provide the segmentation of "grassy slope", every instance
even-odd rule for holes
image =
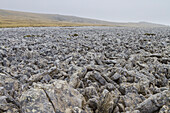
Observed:
[[[86,18],[82,18],[73,16],[69,16],[50,14],[45,14],[31,13],[15,11],[4,10],[0,9],[0,28],[5,27],[37,27],[54,26],[107,26],[118,26],[135,27],[164,27],[163,25],[147,23],[119,23],[103,21],[91,19]]]
[[[54,15],[48,14],[43,14],[29,13],[13,11],[5,10],[0,10],[0,27],[30,27],[35,26],[33,27],[46,26],[81,26],[96,25],[94,24],[78,23],[69,22],[59,21],[58,21],[54,19]]]

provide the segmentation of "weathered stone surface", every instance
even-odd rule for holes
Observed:
[[[140,81],[138,83],[134,84],[138,91],[138,93],[145,95],[150,93],[149,90],[150,81],[147,79],[140,79]]]
[[[167,89],[166,91],[164,91],[160,93],[154,94],[156,95],[152,95],[147,99],[145,100],[137,106],[137,108],[140,112],[144,113],[148,112],[149,113],[155,112],[156,111],[160,109],[158,108],[160,108],[164,105],[168,103],[169,103],[170,99],[169,96],[170,98],[170,93]]]
[[[0,96],[0,112],[4,112],[8,110],[10,107],[9,107],[7,102],[6,99],[8,97],[4,96]]]
[[[127,94],[123,97],[123,100],[126,107],[133,107],[131,106],[135,107],[145,99],[143,96],[135,93],[129,93]]]
[[[100,113],[112,113],[117,104],[117,103],[119,99],[119,97],[117,97],[111,94],[110,92],[106,91],[107,92],[103,91],[103,93],[99,99],[99,102],[97,112]]]
[[[119,111],[121,112],[125,112],[125,108],[123,104],[122,103],[118,103]]]
[[[93,78],[101,84],[101,85],[105,85],[106,84],[106,80],[99,74],[101,73],[95,72],[94,72],[92,76],[93,77],[95,77]]]
[[[14,100],[13,97],[12,97],[7,93],[6,89],[5,89],[2,87],[0,87],[0,112],[20,112],[20,108],[19,110],[20,106],[18,102],[19,101]]]
[[[97,98],[98,96],[98,94],[95,87],[91,86],[85,88],[85,92],[84,96],[87,98],[91,98],[96,96]]]
[[[128,93],[137,93],[138,92],[137,89],[134,84],[130,83],[128,83],[124,82],[126,83],[121,83],[119,89],[120,92],[124,95]]]
[[[112,80],[117,80],[121,77],[123,76],[117,73],[116,73],[112,76],[111,77]]]
[[[38,89],[38,88],[36,89],[32,88],[27,91],[25,93],[24,91],[20,99],[22,107],[22,112],[30,113],[35,112],[44,112],[55,113],[55,109],[53,107],[52,102],[51,104],[46,94],[43,89]]]
[[[98,98],[92,98],[87,101],[89,102],[87,102],[89,107],[94,111],[96,111],[96,110],[98,107]]]
[[[170,105],[166,105],[162,106],[162,107],[159,111],[159,113],[169,113],[170,111]]]
[[[44,84],[38,83],[34,84],[33,83],[34,87],[23,93],[20,99],[20,100],[22,104],[22,110],[25,112],[30,112],[33,110],[37,112],[63,112],[67,109],[65,108],[76,107],[82,108],[85,103],[85,101],[83,97],[79,92],[68,85],[66,81],[59,80],[55,80],[50,82],[52,83],[50,84]]]
[[[21,92],[19,91],[20,87],[20,85],[19,81],[15,79],[7,73],[5,71],[4,73],[0,73],[0,82],[1,80],[0,85],[0,112],[18,112],[20,111],[19,107],[20,109],[20,104],[17,98],[16,97],[20,95]]]
[[[123,112],[130,113],[169,112],[169,85],[170,73],[169,47],[170,27],[155,28],[145,28],[113,27],[42,27],[30,28],[0,28],[0,112],[12,113],[19,112],[41,112],[46,113],[50,112],[63,113],[86,113],[107,113],[112,112],[119,113]]]
[[[77,88],[78,85],[80,80],[79,79],[79,75],[78,77],[77,73],[74,73],[70,78],[70,83],[69,81],[70,86],[74,87],[72,88]]]

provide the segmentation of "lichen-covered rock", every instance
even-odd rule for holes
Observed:
[[[129,93],[127,94],[123,97],[124,103],[126,107],[133,107],[131,106],[135,107],[145,99],[143,96],[135,93]]]
[[[140,28],[118,27],[47,27],[41,27],[31,28],[0,28],[0,112],[14,113],[15,112],[41,112],[46,113],[50,112],[59,113],[110,113],[108,112],[119,113],[123,112],[130,113],[169,112],[169,83],[170,73],[169,59],[170,27],[153,28]]]
[[[69,81],[70,86],[74,87],[72,88],[77,88],[78,85],[80,80],[79,81],[79,76],[77,74],[79,73],[74,73],[70,78],[70,83]]]
[[[92,77],[98,82],[102,85],[105,85],[106,84],[106,80],[99,74],[101,73],[95,72],[94,71],[93,75],[90,76]]]
[[[138,93],[145,95],[150,93],[149,89],[150,81],[147,79],[141,79],[138,83],[134,84],[138,91]]]
[[[118,103],[119,111],[121,112],[125,112],[125,108],[123,104],[122,103]]]
[[[0,85],[0,112],[19,112],[20,104],[18,101],[19,100],[15,97],[18,97],[20,94],[20,85],[19,81],[10,76],[8,73],[0,73],[0,82],[1,80]]]
[[[117,80],[121,77],[123,76],[118,73],[116,73],[112,76],[111,77],[112,80]]]
[[[1,88],[0,91],[1,95],[0,93],[0,112],[8,112],[6,113],[10,112],[14,113],[12,112],[18,112],[16,113],[20,112],[20,108],[19,110],[20,106],[18,102],[15,102],[17,101],[13,99],[10,95],[6,94],[8,92],[4,91],[6,90]]]
[[[120,92],[124,95],[128,93],[137,93],[138,91],[134,84],[133,83],[129,83],[123,82],[125,83],[121,83],[119,89]]]
[[[6,99],[8,97],[4,96],[0,96],[0,112],[4,112],[8,110],[10,107],[9,107],[7,102]]]
[[[98,107],[97,112],[100,113],[112,113],[117,104],[117,103],[119,99],[119,97],[112,95],[110,92],[106,91],[105,93],[105,90],[99,99]]]
[[[169,113],[170,111],[170,105],[166,105],[162,106],[162,107],[159,111],[159,113]]]
[[[54,109],[52,104],[49,100],[48,96],[46,94],[43,89],[41,89],[35,88],[37,89],[32,88],[28,90],[29,91],[23,92],[23,93],[21,97],[20,96],[20,100],[22,108],[22,112],[30,113],[39,112],[44,112],[55,113],[56,110]]]
[[[156,95],[152,95],[147,99],[142,102],[143,103],[137,104],[139,105],[135,108],[138,110],[142,113],[147,113],[145,112],[149,113],[152,113],[158,110],[160,109],[158,108],[160,108],[164,105],[168,103],[169,103],[170,99],[169,96],[170,98],[170,91],[166,90],[167,91],[164,91],[160,93],[154,94]]]
[[[11,92],[14,91],[12,92],[17,91],[18,91],[20,86],[19,82],[16,78],[15,80],[13,76],[12,78],[9,74],[0,73],[0,79],[1,83],[0,86],[3,86],[7,91]]]
[[[68,85],[66,81],[59,80],[58,80],[51,81],[51,84],[43,84],[39,83],[33,84],[34,87],[23,93],[20,99],[22,106],[22,110],[27,112],[31,112],[33,110],[39,112],[63,112],[68,108],[72,107],[76,107],[83,108],[83,106],[85,103],[85,101],[83,97],[79,92]]]
[[[85,88],[85,92],[84,96],[88,99],[94,97],[98,97],[99,96],[97,92],[95,87],[91,86]]]
[[[92,111],[96,111],[96,110],[98,107],[98,98],[94,98],[96,97],[89,99],[87,103],[88,105],[92,110]]]
[[[79,77],[80,78],[84,78],[85,74],[86,76],[87,70],[85,67],[80,68],[80,66],[77,70],[77,74]]]
[[[74,107],[72,110],[72,113],[87,113],[89,112],[85,111],[78,107]]]

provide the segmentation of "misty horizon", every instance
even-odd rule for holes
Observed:
[[[169,13],[170,7],[169,9],[168,4],[170,4],[170,1],[166,0],[162,1],[158,0],[142,1],[129,0],[131,1],[119,0],[120,1],[114,0],[113,1],[109,0],[103,1],[99,0],[95,0],[89,1],[91,0],[84,1],[72,0],[68,1],[64,0],[62,1],[48,0],[35,0],[37,1],[29,0],[31,1],[15,0],[12,1],[8,0],[2,0],[0,5],[0,9],[1,9],[26,12],[36,13],[49,14],[55,14],[64,15],[75,16],[85,18],[96,19],[105,21],[116,22],[124,22],[122,23],[129,22],[148,22],[167,25],[170,25],[170,17]]]

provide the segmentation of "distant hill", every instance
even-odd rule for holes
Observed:
[[[5,10],[0,9],[0,27],[29,27],[36,26],[34,27],[43,26],[122,26],[139,27],[164,27],[164,25],[149,23],[144,22],[136,23],[120,23],[103,21],[99,20],[84,18],[73,16],[68,16],[56,14],[46,14],[32,13],[15,11]]]

